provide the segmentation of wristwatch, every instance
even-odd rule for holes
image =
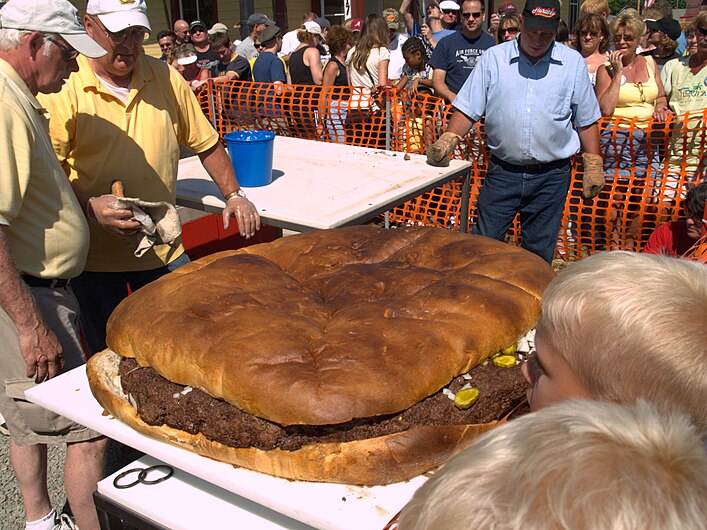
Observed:
[[[227,202],[232,198],[237,197],[242,198],[246,198],[246,194],[242,188],[237,189],[237,190],[230,193],[225,196],[225,201]]]

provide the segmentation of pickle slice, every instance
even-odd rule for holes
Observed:
[[[516,366],[516,357],[513,355],[500,355],[492,359],[494,365],[499,367],[506,368],[511,368]]]
[[[465,410],[469,408],[478,400],[480,392],[478,388],[467,388],[459,391],[455,394],[454,401],[454,405],[461,410]]]
[[[514,343],[501,350],[501,354],[504,355],[512,355],[516,353],[518,345],[516,341]]]

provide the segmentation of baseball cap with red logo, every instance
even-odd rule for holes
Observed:
[[[556,33],[560,19],[560,4],[559,0],[527,0],[522,14],[523,26],[524,30],[541,30]]]
[[[511,14],[517,13],[517,9],[513,2],[509,1],[505,1],[499,6],[498,10],[498,14],[503,16]]]

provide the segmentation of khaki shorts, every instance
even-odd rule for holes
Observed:
[[[0,413],[4,418],[11,436],[16,444],[22,446],[43,443],[57,443],[86,441],[102,435],[39,406],[25,400],[24,391],[35,386],[34,379],[25,377],[27,368],[19,349],[17,329],[4,310],[0,309]],[[85,364],[86,359],[77,333],[78,304],[69,286],[62,288],[29,287],[34,299],[49,328],[56,334],[64,350],[65,366],[66,371]]]

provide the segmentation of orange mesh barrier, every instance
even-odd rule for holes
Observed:
[[[704,178],[704,156],[707,140],[707,108],[679,116],[672,116],[667,123],[609,118],[600,120],[601,145],[607,183],[600,196],[590,201],[582,200],[582,157],[573,157],[572,179],[558,238],[556,256],[572,261],[606,249],[640,250],[658,224],[681,217],[681,199],[693,183]],[[285,136],[385,149],[422,154],[444,131],[453,109],[440,98],[420,94],[410,97],[406,92],[388,88],[370,95],[354,87],[322,87],[234,81],[207,85],[196,96],[221,136],[236,129],[266,129]],[[430,225],[458,229],[460,216],[469,215],[471,225],[475,222],[476,199],[483,182],[489,155],[482,124],[477,124],[459,145],[453,157],[472,161],[469,212],[461,212],[462,180],[453,181],[405,203],[389,212],[391,223]],[[517,217],[509,231],[508,240],[517,244],[522,240]]]

